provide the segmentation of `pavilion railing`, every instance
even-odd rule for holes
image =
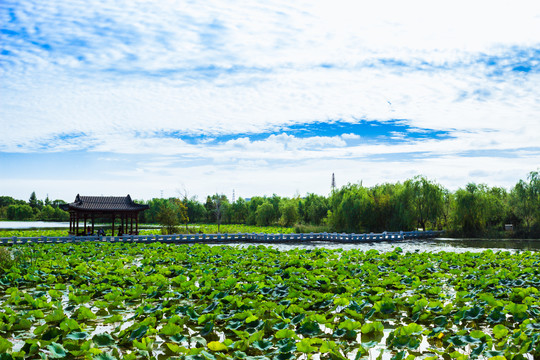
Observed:
[[[31,243],[71,243],[94,242],[103,242],[114,243],[118,242],[129,243],[151,243],[155,242],[170,243],[238,243],[242,242],[247,243],[276,243],[323,242],[346,243],[371,242],[384,241],[390,242],[395,241],[415,239],[428,239],[440,236],[443,233],[439,231],[418,231],[402,232],[391,232],[360,234],[336,233],[317,233],[283,234],[247,233],[227,234],[185,234],[163,235],[135,235],[113,236],[99,236],[95,235],[87,236],[61,236],[57,237],[53,236],[45,237],[8,237],[0,238],[0,245],[11,245]]]

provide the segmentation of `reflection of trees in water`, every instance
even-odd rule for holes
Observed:
[[[447,240],[437,240],[437,243],[442,243],[447,244],[451,247],[460,247],[480,249],[499,249],[526,250],[536,251],[540,250],[540,239],[533,240],[527,239],[520,240],[510,239],[449,239]]]
[[[373,249],[383,252],[389,252],[394,251],[396,247],[400,247],[404,252],[437,252],[441,251],[462,253],[463,252],[481,252],[489,249],[495,252],[500,250],[507,251],[540,251],[540,239],[532,240],[502,240],[480,239],[432,239],[430,240],[417,240],[369,242],[365,242],[352,244],[324,242],[273,244],[265,243],[231,243],[230,246],[258,246],[256,245],[270,246],[281,251],[286,251],[294,249],[312,249],[321,248],[351,250],[367,251]]]

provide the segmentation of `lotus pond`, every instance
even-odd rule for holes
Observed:
[[[9,249],[20,259],[18,264],[0,272],[0,359],[62,358],[67,359],[352,359],[534,359],[540,357],[540,253],[485,250],[480,253],[432,252],[406,252],[399,248],[386,252],[318,248],[281,250],[264,246],[239,247],[198,245],[81,243],[77,244],[42,244]]]

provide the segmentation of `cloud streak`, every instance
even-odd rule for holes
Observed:
[[[341,168],[359,160],[377,165],[384,161],[409,162],[421,173],[435,173],[434,159],[466,159],[469,174],[479,166],[471,157],[503,159],[509,172],[514,160],[521,173],[539,166],[538,136],[540,132],[540,35],[537,30],[540,4],[534,1],[520,2],[519,6],[485,1],[448,3],[384,1],[369,6],[348,0],[327,3],[274,1],[263,3],[211,1],[201,3],[94,0],[90,3],[76,0],[46,2],[26,1],[5,1],[0,4],[0,77],[0,132],[4,134],[0,154],[84,152],[114,156],[122,153],[144,157],[167,156],[183,166],[198,161],[210,164],[262,170],[285,164],[302,164],[298,171],[317,172],[302,165],[328,161]],[[138,177],[168,166],[158,161],[163,166],[139,167]]]

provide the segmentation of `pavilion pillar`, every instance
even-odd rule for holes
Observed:
[[[115,222],[115,215],[113,212],[112,217],[112,236],[114,236]]]
[[[87,223],[87,216],[85,213],[83,217],[84,219],[84,225],[83,229],[85,230],[83,230],[85,235],[86,235]]]
[[[133,234],[133,214],[131,214],[130,219],[130,234]]]
[[[92,214],[91,217],[91,231],[93,235],[94,233],[94,224],[95,226],[94,222],[95,218],[94,220],[94,214]]]
[[[79,215],[77,212],[76,217],[76,234],[78,237],[79,233]]]
[[[137,212],[135,216],[136,224],[136,232],[138,236],[138,230],[139,232],[138,227],[138,214]]]

